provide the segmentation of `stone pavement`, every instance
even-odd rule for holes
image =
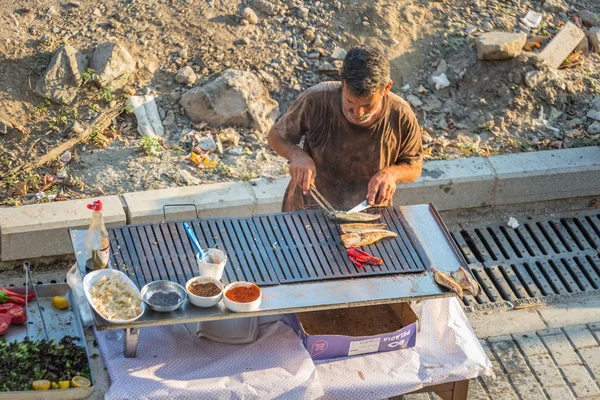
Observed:
[[[472,380],[469,395],[469,400],[539,400],[600,399],[600,324],[587,324],[555,329],[542,330],[535,332],[492,337],[481,341],[482,344],[494,366],[495,379],[483,378]],[[405,395],[406,400],[440,399],[432,394]]]

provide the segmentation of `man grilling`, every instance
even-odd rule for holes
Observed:
[[[347,210],[367,199],[370,205],[390,205],[397,184],[415,181],[420,176],[422,168],[422,153],[421,130],[414,114],[407,103],[398,96],[390,92],[392,86],[389,61],[381,51],[372,47],[360,46],[349,50],[344,60],[341,72],[341,82],[323,82],[304,91],[268,133],[268,141],[273,150],[288,160],[291,180],[285,194],[282,211],[295,211],[316,203],[308,192],[312,183],[337,210]],[[303,136],[305,137],[303,150],[297,146]]]

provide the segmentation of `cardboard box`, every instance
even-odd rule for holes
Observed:
[[[313,360],[318,360],[352,356],[363,354],[392,351],[414,347],[416,343],[416,336],[419,320],[409,303],[401,303],[347,308],[285,315],[285,321],[298,333]]]

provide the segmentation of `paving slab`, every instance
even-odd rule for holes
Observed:
[[[576,364],[581,364],[581,361],[570,344],[567,338],[564,334],[560,333],[555,335],[543,336],[542,340],[549,350],[551,355],[558,366],[562,366]]]
[[[521,334],[513,335],[513,337],[525,355],[529,357],[534,356],[547,354],[547,351],[543,344],[537,335],[533,332],[534,333]]]
[[[536,375],[544,388],[560,385],[564,385],[563,379],[549,354],[541,354],[543,355],[528,356],[527,359]]]
[[[544,47],[539,56],[549,65],[554,68],[558,68],[577,46],[585,36],[584,32],[571,22],[567,22],[548,44]]]
[[[487,391],[492,399],[518,399],[514,392],[510,384],[505,375],[501,371],[500,363],[496,361],[492,361],[493,369],[496,375],[495,378],[486,376],[482,377],[482,381],[487,389]]]
[[[233,182],[226,182],[207,185],[184,187],[127,193],[122,194],[127,206],[128,223],[135,224],[158,222],[163,221],[163,206],[179,204],[195,204],[200,218],[249,216],[253,214],[255,203],[254,194],[247,183]],[[172,220],[197,218],[193,206],[184,207],[167,207],[167,219]]]
[[[484,313],[469,313],[468,318],[475,332],[480,339],[495,337],[503,335],[517,334],[531,332],[546,329],[547,326],[536,311],[531,309],[525,309],[523,310],[507,311],[493,312],[492,314]],[[491,319],[495,322],[490,323]]]
[[[513,375],[511,373],[510,378],[518,393],[522,399],[533,400],[547,400],[542,390],[537,381],[533,375],[527,372],[519,374]]]
[[[432,161],[424,163],[421,177],[415,182],[399,185],[394,195],[394,205],[411,205],[432,202],[440,210],[446,210],[460,208],[468,208],[492,205],[492,194],[494,186],[494,174],[489,165],[483,158],[464,158],[464,159]]]
[[[120,199],[116,196],[107,196],[90,199],[72,200],[60,202],[46,203],[14,207],[0,208],[0,260],[5,261],[10,261],[40,257],[58,256],[73,253],[68,228],[87,229],[91,221],[92,213],[86,205],[97,199],[103,201],[103,217],[107,227],[125,225],[126,217]]]
[[[600,147],[581,148],[544,151],[532,153],[507,154],[487,158],[494,170],[498,179],[496,188],[494,204],[498,205],[542,201],[565,198],[596,195],[600,193],[600,185],[592,183],[600,181]]]
[[[591,396],[600,395],[600,392],[596,384],[589,375],[585,367],[581,365],[562,366],[561,368],[577,397]]]
[[[595,380],[600,381],[600,347],[595,347],[591,348],[584,348],[579,350],[580,355],[583,359],[585,363],[593,375]]]
[[[564,330],[568,337],[575,347],[579,349],[589,347],[597,347],[599,344],[588,328],[584,325],[578,325],[580,326],[565,327]]]
[[[529,369],[518,348],[514,341],[509,341],[492,343],[491,345],[505,370],[510,375],[516,375],[529,372]]]
[[[480,378],[476,379],[472,379],[470,383],[468,395],[468,399],[471,400],[488,400],[489,398],[486,393],[481,384],[480,379]]]
[[[266,179],[259,179],[250,182],[252,191],[253,191],[256,201],[254,212],[254,214],[262,214],[280,212],[285,191],[290,181],[291,177],[284,177],[286,178],[272,179],[274,180]]]
[[[556,386],[558,387],[546,388],[544,390],[550,400],[567,400],[574,399],[573,395],[569,389],[568,387],[564,386]]]
[[[556,304],[549,307],[545,307],[538,309],[538,312],[546,324],[552,328],[594,323],[600,322],[600,301],[596,300],[590,300],[592,301],[576,302],[571,302],[567,304]]]

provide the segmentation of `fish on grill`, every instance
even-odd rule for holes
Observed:
[[[451,274],[453,278],[460,287],[464,290],[468,291],[476,297],[479,292],[479,285],[477,282],[465,268],[461,267],[459,269]]]
[[[376,223],[372,224],[366,223],[349,223],[347,224],[341,224],[340,226],[342,233],[357,233],[386,230],[388,226],[383,223]]]
[[[463,290],[461,286],[452,278],[446,274],[438,270],[434,270],[434,279],[436,283],[451,290],[457,294],[461,300],[463,297]]]
[[[341,235],[342,240],[343,244],[346,248],[355,247],[360,247],[369,245],[378,241],[384,238],[388,238],[397,237],[397,234],[394,232],[383,230],[375,231],[359,233],[354,232],[352,233],[346,233]]]
[[[327,213],[331,218],[342,221],[351,222],[367,222],[374,221],[382,217],[378,214],[372,214],[360,212],[346,213],[348,212],[335,212],[333,213]]]

